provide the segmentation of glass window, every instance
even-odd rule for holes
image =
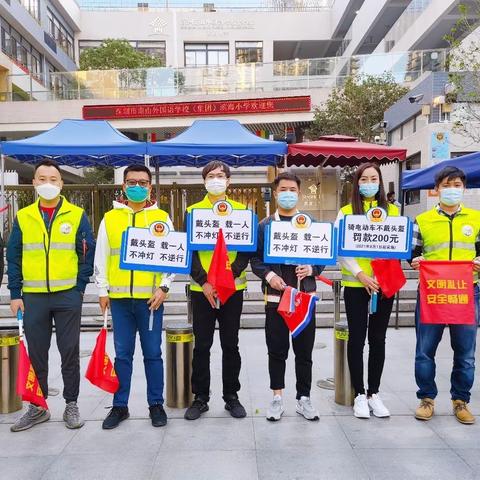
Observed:
[[[236,63],[263,63],[263,42],[259,41],[260,42],[236,42]]]
[[[40,20],[40,15],[39,0],[20,0],[20,2],[25,8],[35,19]]]
[[[213,65],[224,65],[229,63],[229,57],[228,52],[229,44],[219,44],[213,43],[209,44],[205,43],[185,43],[185,66],[190,67]]]
[[[416,153],[406,159],[406,170],[413,170],[421,168],[421,153]],[[411,205],[420,203],[420,190],[410,190],[406,192],[405,201],[406,205]]]
[[[50,9],[47,9],[48,17],[48,26],[49,32],[56,42],[67,54],[70,58],[74,59],[74,41],[73,36],[54,14],[52,12]]]

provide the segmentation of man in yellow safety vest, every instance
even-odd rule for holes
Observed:
[[[207,282],[207,276],[214,251],[193,252],[190,289],[193,318],[193,330],[195,338],[192,367],[192,388],[195,398],[192,404],[185,413],[185,419],[194,420],[209,409],[208,404],[210,396],[210,351],[213,341],[216,319],[219,324],[220,341],[222,349],[222,364],[223,396],[226,410],[235,418],[242,418],[246,416],[246,411],[239,401],[238,394],[240,388],[239,377],[241,365],[241,359],[238,347],[238,335],[243,304],[243,293],[247,286],[245,270],[249,260],[249,254],[232,251],[229,256],[237,290],[226,303],[217,308],[216,303],[217,299],[216,290]],[[231,171],[225,163],[218,161],[212,161],[204,167],[202,174],[207,194],[202,201],[188,207],[187,212],[195,208],[211,208],[217,201],[228,200],[234,209],[246,209],[245,205],[227,198],[226,191],[230,183]]]
[[[48,397],[48,356],[54,319],[57,344],[61,358],[61,368],[64,385],[63,395],[66,402],[63,418],[68,428],[80,428],[84,423],[80,416],[77,404],[80,379],[79,346],[83,294],[93,272],[93,261],[95,245],[90,224],[83,209],[68,202],[60,193],[63,186],[61,172],[56,162],[46,160],[36,165],[33,183],[39,199],[32,204],[18,211],[11,231],[7,248],[8,276],[8,287],[10,291],[12,313],[16,316],[19,309],[24,313],[24,327],[30,358],[44,396]],[[49,419],[50,411],[30,403],[28,410],[10,429],[15,432],[28,429]]]

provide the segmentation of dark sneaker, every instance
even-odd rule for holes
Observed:
[[[38,424],[45,422],[49,420],[51,415],[49,411],[41,407],[31,404],[30,403],[27,411],[20,417],[10,429],[13,432],[17,432],[29,429]]]
[[[129,414],[128,407],[118,407],[114,406],[112,408],[102,424],[102,429],[113,429],[117,427],[123,421],[129,418]]]
[[[225,409],[230,412],[230,415],[235,418],[244,418],[246,417],[246,413],[245,409],[241,404],[237,397],[233,398],[224,398],[225,402]]]
[[[201,399],[197,397],[193,402],[191,406],[187,409],[183,417],[188,420],[194,420],[198,419],[201,415],[209,410],[208,403]]]
[[[153,426],[156,427],[161,427],[166,425],[167,423],[167,416],[165,411],[162,405],[161,404],[157,404],[149,407],[151,421]]]
[[[85,423],[80,416],[78,407],[77,402],[71,401],[66,404],[66,407],[63,415],[63,419],[66,423],[66,427],[70,429],[77,429],[82,427]]]

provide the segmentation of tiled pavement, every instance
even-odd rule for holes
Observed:
[[[466,426],[460,424],[450,415],[449,378],[452,359],[447,333],[438,351],[438,383],[441,392],[437,400],[436,417],[427,423],[419,423],[412,415],[417,403],[413,373],[414,329],[392,330],[388,331],[386,363],[382,386],[382,395],[392,414],[390,419],[359,420],[353,417],[350,408],[335,405],[332,392],[313,387],[312,398],[321,415],[320,422],[308,422],[295,414],[293,357],[289,359],[287,372],[286,413],[279,423],[265,421],[265,408],[269,400],[266,351],[263,330],[242,330],[241,349],[243,362],[241,399],[249,415],[243,420],[232,419],[224,409],[221,397],[221,353],[217,337],[212,354],[212,398],[209,412],[195,423],[183,420],[183,410],[166,409],[170,419],[166,428],[155,429],[149,424],[145,395],[145,383],[140,349],[138,344],[130,404],[131,418],[114,431],[103,431],[100,424],[112,399],[82,379],[79,405],[87,424],[78,431],[67,431],[62,421],[63,401],[60,395],[49,399],[53,419],[28,431],[14,434],[9,431],[10,425],[20,413],[0,416],[0,478],[5,480],[102,479],[220,480],[367,479],[467,479],[480,477],[480,425]],[[331,376],[333,371],[332,330],[319,329],[314,354],[314,381]],[[51,387],[62,387],[58,352],[53,344],[51,356]],[[82,333],[81,348],[87,351],[92,348],[97,333]],[[480,415],[480,393],[477,381],[473,391],[472,409]],[[85,356],[82,360],[82,373],[89,359]],[[114,354],[109,334],[109,352]],[[319,348],[322,341],[327,348]]]

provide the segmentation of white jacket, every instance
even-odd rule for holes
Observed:
[[[99,297],[103,297],[108,296],[109,285],[108,282],[108,261],[110,254],[110,247],[104,219],[102,219],[99,229],[97,238],[94,263],[95,282],[99,291]],[[162,286],[170,287],[170,285],[176,274],[163,274]],[[115,201],[113,201],[113,209],[127,209],[133,213],[133,210],[128,205]],[[168,217],[166,222],[172,231],[175,229],[169,215]],[[146,208],[142,211],[150,210],[154,210],[158,208],[155,203],[151,206]]]

